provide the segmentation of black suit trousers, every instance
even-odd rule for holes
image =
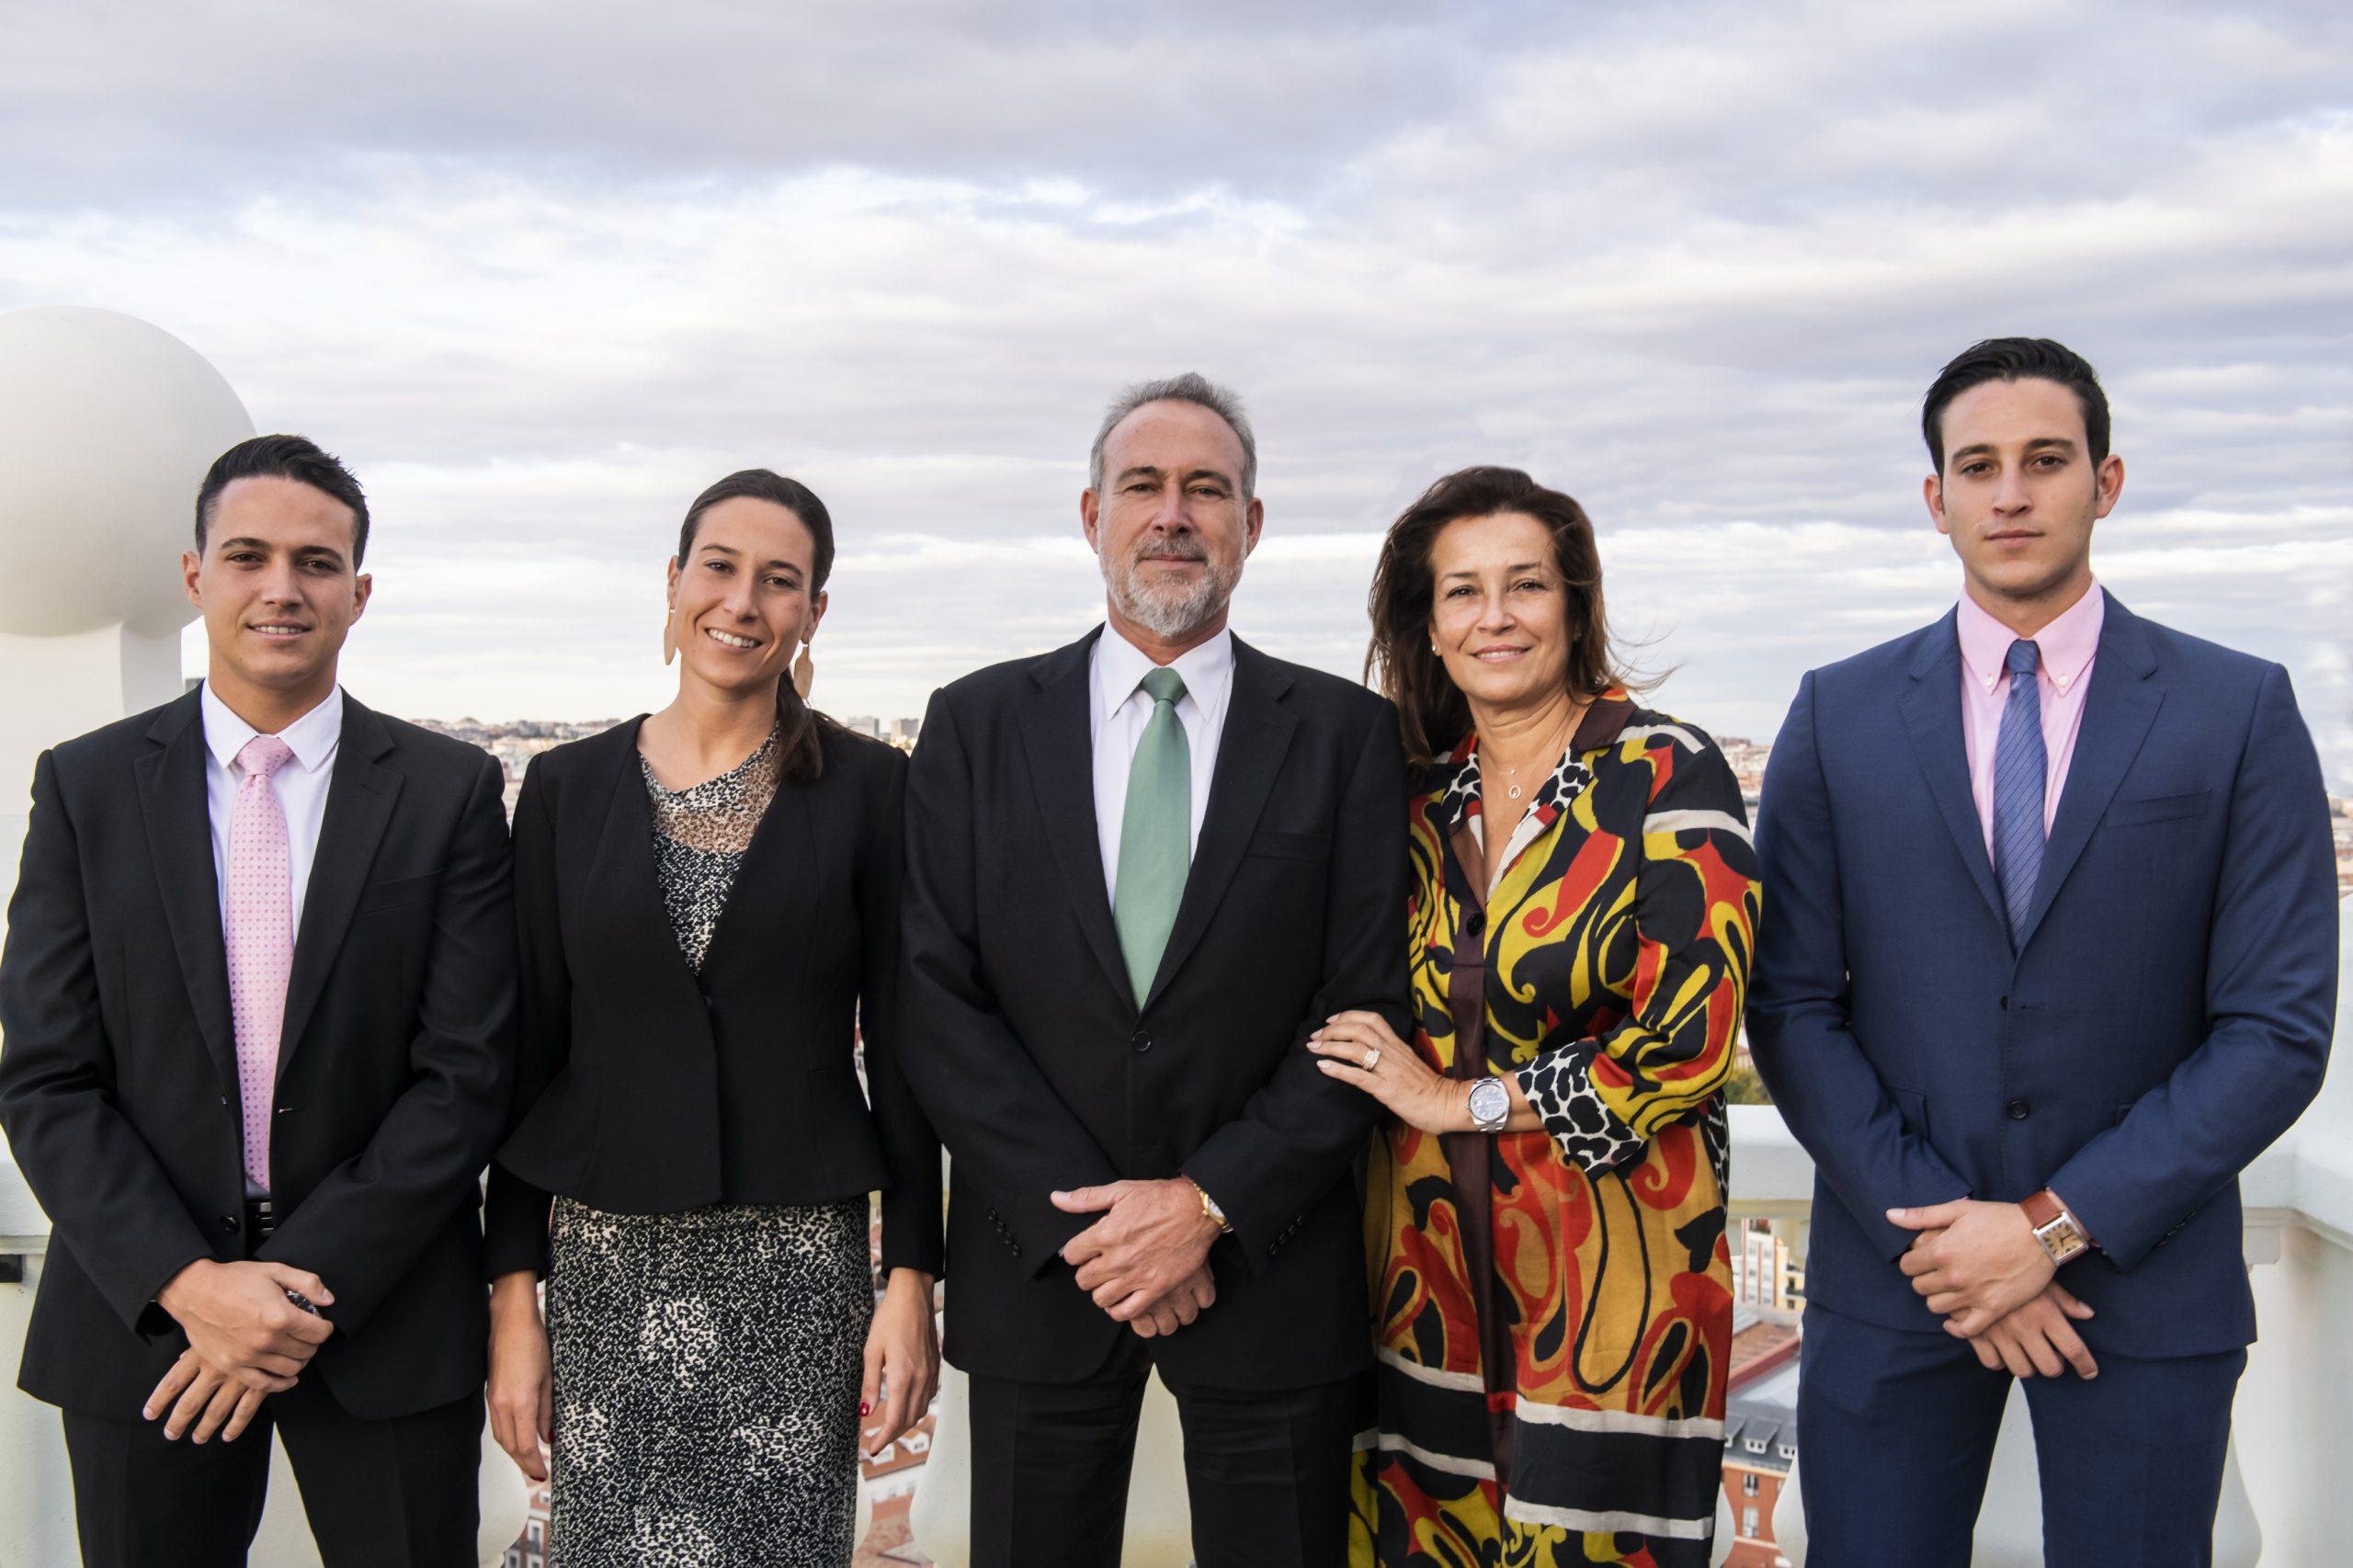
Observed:
[[[1140,1410],[1153,1363],[1143,1340],[1127,1332],[1103,1370],[1078,1382],[1045,1383],[974,1375],[970,1381],[973,1568],[1119,1568]],[[1170,1381],[1182,1426],[1194,1556],[1198,1568],[1325,1568],[1346,1562],[1349,1510],[1348,1472],[1361,1379],[1285,1389],[1243,1389]]]
[[[479,1393],[416,1415],[371,1421],[350,1415],[316,1376],[306,1376],[292,1391],[268,1398],[254,1423],[233,1442],[165,1439],[162,1421],[119,1420],[65,1411],[63,1420],[85,1568],[242,1568],[261,1518],[270,1467],[273,1426],[281,1436],[326,1568],[472,1568],[478,1561],[478,1471],[484,1402]]]

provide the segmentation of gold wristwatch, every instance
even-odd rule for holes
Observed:
[[[2055,1194],[2046,1187],[2028,1197],[2020,1205],[2033,1228],[2035,1237],[2055,1265],[2064,1265],[2089,1249],[2091,1244],[2077,1221]]]
[[[1222,1234],[1231,1234],[1232,1225],[1222,1209],[1205,1189],[1188,1176],[1188,1180],[1194,1186],[1199,1197],[1202,1214],[1215,1224]]]

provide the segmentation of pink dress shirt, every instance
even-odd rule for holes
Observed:
[[[2104,594],[2096,581],[2085,594],[2032,638],[2040,652],[2038,683],[2048,770],[2044,795],[2046,835],[2058,808],[2078,734],[2105,612]],[[2006,657],[2016,635],[1964,593],[1958,605],[1957,628],[1961,656],[1965,744],[1973,800],[1992,858],[1995,746],[2010,687]]]

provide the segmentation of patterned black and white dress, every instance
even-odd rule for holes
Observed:
[[[572,1568],[841,1568],[852,1559],[863,1345],[873,1310],[867,1203],[858,1199],[812,1206],[719,1204],[677,1214],[607,1213],[559,1196],[553,1206],[546,1304],[553,1365],[552,1562]],[[699,971],[750,839],[779,786],[776,735],[734,770],[682,791],[665,789],[646,767],[658,878],[673,929],[689,967]]]

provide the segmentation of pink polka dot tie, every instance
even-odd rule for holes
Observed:
[[[225,944],[241,1090],[244,1171],[264,1192],[269,1189],[269,1142],[275,1081],[293,945],[289,835],[282,807],[271,785],[271,776],[293,755],[283,740],[256,734],[236,756],[241,772],[231,821]]]

